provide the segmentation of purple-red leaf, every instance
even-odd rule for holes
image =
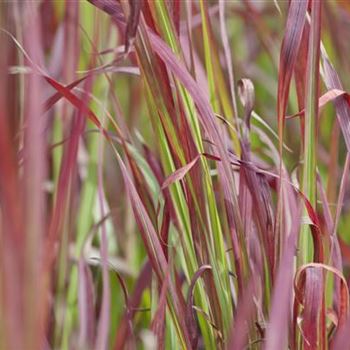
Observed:
[[[347,148],[348,152],[350,152],[350,99],[348,95],[338,96],[335,100],[334,98],[334,103],[339,124],[341,128]],[[333,67],[329,60],[323,51],[322,55],[324,70],[324,74],[323,79],[326,85],[329,90],[334,89],[343,90],[341,82],[337,73]]]
[[[319,98],[318,107],[320,109],[325,106],[328,102],[332,102],[336,99],[341,96],[344,96],[346,100],[350,101],[350,97],[348,93],[342,90],[336,89],[331,89],[324,94]],[[292,115],[285,117],[289,119],[299,116],[303,116],[305,112],[305,109],[302,109],[302,110]]]
[[[63,96],[74,106],[82,113],[87,115],[91,121],[95,124],[97,128],[101,130],[103,128],[102,127],[97,117],[93,111],[79,98],[71,92],[69,88],[67,88],[59,83],[55,80],[47,76],[46,75],[45,80]],[[104,134],[108,137],[107,133]]]
[[[157,338],[157,347],[159,350],[164,349],[165,345],[165,324],[166,300],[168,289],[170,275],[168,271],[163,283],[160,294],[159,299],[157,310],[153,318],[151,325],[151,329]]]
[[[200,155],[197,155],[191,162],[173,172],[173,173],[166,178],[162,185],[161,189],[163,190],[165,189],[172,184],[177,181],[182,180],[185,176],[193,167],[196,164],[200,157]]]
[[[136,34],[140,17],[142,5],[143,0],[129,0],[130,8],[130,13],[128,19],[126,30],[125,39],[125,52],[128,53],[135,39]]]
[[[124,25],[126,24],[125,20],[125,16],[121,5],[118,0],[87,0],[92,4],[96,6],[96,7],[110,15],[118,24]]]
[[[190,287],[188,291],[187,301],[186,316],[186,324],[189,330],[190,335],[191,339],[192,348],[196,348],[197,347],[198,337],[198,332],[193,312],[193,291],[196,283],[199,278],[207,271],[212,269],[213,268],[209,265],[202,265],[196,272],[193,277],[191,281]]]
[[[321,349],[325,348],[325,341],[323,338],[325,330],[325,311],[324,306],[325,280],[323,274],[325,272],[331,272],[340,282],[340,307],[337,315],[338,321],[338,328],[341,329],[345,324],[349,314],[349,292],[346,280],[340,271],[328,265],[317,263],[310,263],[300,267],[295,277],[294,288],[295,292],[294,311],[294,334],[296,334],[298,312],[300,305],[303,309],[303,335],[304,347],[308,349]],[[310,274],[309,270],[313,270]]]
[[[308,3],[308,0],[302,0],[298,1],[291,1],[290,4],[286,26],[286,29],[281,48],[278,83],[277,108],[279,129],[280,151],[282,150],[283,134],[284,123],[286,107],[287,105],[291,78],[296,61],[303,33]]]
[[[156,274],[159,282],[163,281],[166,276],[168,269],[168,265],[158,236],[146,210],[140,198],[130,175],[119,154],[116,154],[122,173],[126,190],[133,209],[136,221],[138,224],[152,267]],[[179,315],[178,319],[179,321],[184,342],[188,347],[191,344],[187,328],[183,317],[184,313],[183,306],[177,291],[171,280],[169,282],[169,291],[171,296],[172,304],[177,315]]]

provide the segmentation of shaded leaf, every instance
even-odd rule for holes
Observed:
[[[209,265],[202,265],[196,272],[192,278],[190,286],[188,292],[187,296],[186,319],[186,324],[189,330],[191,341],[192,348],[196,348],[197,347],[198,339],[198,332],[195,319],[194,317],[193,308],[193,291],[196,283],[199,278],[207,271],[212,269],[213,268]]]
[[[136,34],[140,17],[143,0],[129,0],[130,9],[130,13],[128,18],[125,36],[125,53],[129,53],[131,47],[135,39]]]

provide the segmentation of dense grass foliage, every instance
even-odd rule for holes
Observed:
[[[350,220],[349,190],[350,145],[350,5],[343,0],[236,0],[85,0],[0,1],[0,350],[137,349],[349,349]]]

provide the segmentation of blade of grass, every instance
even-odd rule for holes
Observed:
[[[302,38],[308,1],[301,1],[291,2],[289,7],[285,33],[282,44],[280,56],[278,82],[277,103],[278,125],[278,131],[280,142],[279,151],[282,156],[282,146],[284,122],[288,96],[289,95],[290,83],[293,71],[296,61],[299,48]]]
[[[311,8],[311,26],[308,52],[306,90],[305,101],[305,128],[304,151],[303,178],[303,183],[302,190],[314,208],[316,204],[316,158],[317,136],[318,103],[319,85],[320,44],[321,28],[321,9],[322,3],[318,1],[313,1]],[[300,234],[300,246],[301,254],[299,258],[299,263],[306,263],[311,261],[313,252],[310,233],[304,226]]]
[[[280,54],[278,77],[277,102],[277,115],[278,125],[279,147],[280,171],[280,175],[282,175],[283,161],[283,144],[284,132],[285,116],[288,100],[291,79],[302,38],[305,22],[308,1],[297,1],[295,2],[291,2],[289,6],[285,32],[282,43]],[[283,219],[283,214],[284,210],[283,203],[284,192],[283,183],[283,179],[282,177],[279,185],[277,211],[275,219],[275,231],[277,235],[282,235],[285,229],[285,223]]]

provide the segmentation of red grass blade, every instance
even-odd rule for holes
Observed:
[[[130,13],[127,24],[125,36],[125,53],[129,53],[131,47],[135,39],[136,34],[139,22],[143,0],[131,0],[129,1],[130,7]]]
[[[141,200],[126,168],[120,156],[117,153],[117,158],[120,165],[124,180],[126,189],[134,211],[135,217],[140,229],[145,246],[148,252],[148,254],[152,267],[156,274],[159,282],[163,281],[168,270],[168,265],[156,232],[145,208]],[[183,305],[182,305],[176,290],[171,280],[169,283],[169,290],[172,300],[175,312],[180,317],[178,317],[186,346],[190,346],[191,342],[189,336],[188,331],[185,325]]]
[[[150,327],[153,332],[157,338],[157,348],[160,350],[165,348],[165,318],[166,304],[167,300],[166,299],[168,291],[169,279],[170,275],[169,271],[163,282],[160,293],[158,305],[157,310],[154,316]]]
[[[350,321],[350,317],[348,317],[347,322],[340,327],[339,326],[339,330],[335,336],[331,349],[334,350],[345,350],[349,349],[349,337]]]
[[[340,96],[334,100],[338,121],[342,131],[344,137],[348,152],[350,152],[350,104],[348,95],[343,95],[345,96]],[[334,89],[340,90],[344,91],[339,77],[325,53],[321,51],[323,63],[324,73],[323,79],[326,85],[329,90]]]
[[[56,93],[49,98],[48,98],[44,104],[44,109],[43,107],[44,112],[46,112],[57,102],[61,99],[64,95],[59,92],[56,92]],[[85,77],[84,77],[77,80],[66,86],[65,87],[65,88],[70,90],[77,86],[81,82],[87,78]]]
[[[295,291],[294,312],[294,332],[297,325],[296,320],[298,316],[297,311],[300,305],[304,307],[303,318],[303,336],[304,346],[309,349],[318,349],[326,346],[323,338],[325,330],[324,308],[322,299],[325,288],[324,281],[322,275],[325,271],[330,272],[340,281],[340,308],[337,315],[338,319],[338,329],[342,329],[346,322],[349,312],[349,292],[347,283],[341,272],[334,268],[325,264],[309,263],[301,267],[296,274],[294,286]],[[309,269],[314,270],[315,274],[307,274]],[[316,347],[318,343],[320,347]]]
[[[297,208],[297,203],[294,197],[291,186],[286,186],[289,200],[290,202],[290,218],[294,221],[290,228],[290,232],[283,248],[282,255],[276,276],[272,297],[272,301],[270,310],[269,321],[267,328],[264,349],[269,350],[277,350],[287,348],[289,326],[291,319],[291,314],[290,301],[292,296],[292,292],[294,272],[293,261],[295,253],[295,249],[298,239],[298,234],[300,225],[299,221],[300,213],[300,208]]]
[[[230,333],[230,336],[227,347],[228,350],[240,350],[249,347],[247,343],[248,336],[249,330],[253,316],[255,312],[254,299],[256,291],[256,282],[253,276],[245,286],[245,290],[240,299],[236,309],[235,316],[235,323],[234,323]]]
[[[88,114],[87,115],[91,121],[95,124],[97,128],[101,130],[103,128],[102,127],[97,117],[93,111],[79,98],[70,91],[70,89],[65,87],[59,83],[55,80],[47,76],[44,76],[45,80],[70,102],[75,107],[84,114]],[[108,135],[107,132],[106,135]]]
[[[194,316],[193,305],[193,293],[195,285],[197,281],[205,272],[210,270],[212,269],[210,265],[202,265],[196,272],[193,277],[189,288],[187,297],[186,318],[186,323],[190,333],[191,341],[192,348],[197,348],[198,338],[198,333],[196,324]]]
[[[98,8],[110,15],[114,21],[115,20],[118,24],[122,25],[126,24],[124,13],[121,5],[118,1],[112,0],[88,0],[89,2]]]
[[[178,169],[173,173],[166,178],[162,185],[161,189],[163,190],[175,182],[183,179],[187,173],[191,170],[198,161],[200,159],[200,155],[198,155],[189,163],[182,167]]]
[[[337,89],[331,89],[324,94],[319,98],[318,107],[320,109],[324,107],[327,103],[335,101],[338,97],[344,96],[346,99],[350,98],[348,93],[344,91]],[[292,115],[288,116],[286,116],[287,120],[298,116],[303,116],[305,113],[305,109],[302,109],[302,110]]]
[[[303,327],[304,349],[325,349],[324,341],[320,340],[325,336],[320,332],[324,333],[325,324],[324,305],[323,295],[324,289],[324,282],[322,272],[320,269],[307,269],[305,276],[305,286],[304,305],[306,306],[303,313]],[[323,312],[323,318],[321,316]]]
[[[286,26],[286,30],[284,36],[281,49],[278,82],[277,103],[278,125],[278,131],[280,142],[280,155],[282,152],[283,132],[284,126],[285,113],[287,105],[290,85],[291,78],[296,61],[303,33],[308,3],[308,0],[302,0],[298,1],[291,1],[290,4]]]
[[[86,75],[81,78],[80,78],[65,86],[66,89],[71,90],[89,77],[93,74],[104,73],[110,71],[118,73],[119,72],[123,72],[125,73],[138,75],[140,73],[139,72],[136,67],[115,67],[111,66],[113,67],[104,67],[96,69],[90,70],[87,75]],[[44,105],[43,109],[45,113],[47,111],[64,96],[61,92],[57,92],[48,98],[44,104]]]
[[[307,65],[308,47],[310,27],[309,23],[305,23],[302,37],[299,49],[297,60],[298,63],[294,66],[294,72],[296,88],[299,110],[304,109],[305,105],[305,98],[306,92],[305,94],[306,89],[305,84],[305,77],[307,73]],[[304,119],[301,115],[300,122],[300,126],[302,138],[302,142],[304,142]]]

